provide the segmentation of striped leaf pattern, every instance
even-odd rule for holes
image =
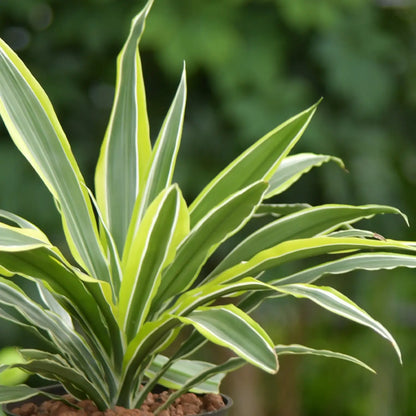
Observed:
[[[138,47],[153,0],[149,0],[132,22],[128,37],[118,57],[114,103],[95,172],[95,192],[88,189],[48,97],[24,64],[4,42],[0,40],[0,113],[13,141],[48,188],[62,218],[63,230],[72,259],[67,259],[38,227],[17,215],[0,209],[0,318],[20,326],[41,340],[42,349],[21,350],[25,362],[15,363],[15,367],[59,382],[78,399],[92,398],[102,411],[115,406],[139,407],[153,386],[158,383],[176,389],[165,406],[185,391],[218,392],[224,375],[249,363],[271,373],[278,371],[278,356],[286,354],[306,354],[342,359],[372,370],[359,359],[337,352],[298,345],[277,345],[249,313],[268,298],[286,297],[307,299],[330,312],[365,326],[389,341],[400,358],[400,349],[388,330],[353,301],[331,287],[313,284],[323,276],[344,274],[357,270],[373,270],[416,267],[416,243],[388,239],[356,225],[360,221],[384,214],[405,215],[395,208],[379,205],[323,205],[314,207],[304,203],[283,204],[269,199],[282,193],[311,169],[332,161],[343,168],[342,160],[331,156],[307,153],[289,155],[313,117],[318,103],[286,121],[258,140],[217,175],[188,206],[178,185],[173,180],[183,127],[187,92],[185,68],[174,97],[154,143],[150,139],[145,87]],[[194,361],[191,356],[209,341],[233,352],[233,356],[221,364]],[[20,386],[0,386],[0,403],[25,399],[38,393],[36,388]],[[41,300],[35,300],[14,278],[15,274],[36,284]],[[296,265],[294,273],[287,275],[287,262]],[[303,267],[299,259],[308,259],[308,268]],[[0,365],[1,372],[14,366]],[[175,342],[180,334],[185,337],[181,343]]]
[[[229,253],[210,275],[217,275],[222,271],[243,261],[247,261],[260,251],[265,250],[285,241],[313,237],[329,233],[333,230],[344,226],[352,224],[366,218],[370,218],[378,214],[384,214],[389,213],[400,214],[400,211],[392,207],[372,205],[358,207],[345,205],[323,205],[323,206],[307,208],[286,216],[275,221],[271,222],[254,232]]]
[[[278,168],[274,173],[269,182],[270,188],[266,196],[266,199],[270,198],[283,192],[301,178],[301,176],[308,172],[314,167],[318,167],[325,163],[332,161],[337,163],[340,167],[344,168],[344,165],[341,159],[327,155],[320,155],[309,153],[302,153],[286,157],[281,163]]]
[[[230,194],[256,181],[263,180],[268,181],[277,169],[284,158],[290,151],[300,138],[310,121],[317,108],[317,103],[315,105],[282,124],[259,140],[236,159],[208,184],[190,206],[191,214],[191,225],[195,224],[208,212]]]
[[[273,349],[273,344],[269,337],[261,327],[247,315],[233,305],[225,305],[227,306],[199,308],[194,311],[185,317],[178,318],[183,322],[192,325],[199,332],[211,341],[219,345],[229,348],[248,362],[270,373],[277,373],[278,366],[277,359]]]
[[[98,205],[111,232],[119,252],[121,255],[133,210],[139,190],[140,182],[144,183],[144,176],[150,159],[151,149],[147,116],[145,92],[140,58],[137,46],[143,33],[146,17],[152,4],[150,1],[138,16],[133,20],[128,38],[118,58],[117,65],[117,76],[115,97],[113,107],[96,170],[95,181]]]
[[[86,187],[67,140],[49,100],[40,86],[17,56],[4,42],[0,39],[0,83],[2,87],[0,93],[0,113],[12,138],[19,149],[39,175],[59,205],[68,244],[75,259],[95,277],[108,281],[110,280],[105,258],[100,242],[92,208]]]
[[[160,281],[163,268],[173,259],[178,244],[188,232],[189,226],[189,219],[185,202],[182,197],[177,186],[171,186],[161,193],[147,211],[132,244],[132,252],[137,253],[128,257],[123,265],[124,278],[120,289],[119,308],[119,319],[128,340],[133,338],[143,323],[150,308],[151,302],[157,291]]]

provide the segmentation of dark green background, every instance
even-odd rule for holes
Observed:
[[[409,216],[411,227],[407,228],[398,217],[383,217],[365,225],[385,236],[416,240],[416,5],[410,0],[155,0],[141,48],[148,95],[152,137],[156,136],[163,117],[174,94],[184,60],[187,68],[189,90],[186,122],[176,178],[190,200],[215,173],[256,139],[284,120],[324,97],[315,118],[296,150],[332,154],[343,158],[350,174],[329,165],[311,173],[277,201],[318,203],[391,204],[401,209]],[[387,343],[365,330],[328,315],[307,302],[291,301],[267,304],[259,313],[259,318],[273,334],[277,343],[303,343],[318,348],[334,349],[356,355],[376,368],[377,377],[349,364],[316,358],[281,358],[281,373],[273,378],[249,368],[229,379],[224,388],[236,398],[235,415],[409,415],[416,414],[416,372],[414,331],[416,324],[416,270],[364,273],[329,280],[389,328],[402,347],[404,363],[402,368]],[[88,182],[92,186],[93,172],[111,106],[115,73],[115,58],[127,34],[130,20],[145,2],[137,0],[76,0],[70,1],[0,0],[0,34],[18,53],[46,90],[52,101]],[[9,139],[4,127],[0,125],[0,208],[13,211],[36,223],[58,243],[62,236],[51,198]],[[26,335],[3,323],[0,332],[0,345],[29,343]]]

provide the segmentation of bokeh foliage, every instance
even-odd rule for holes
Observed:
[[[409,215],[411,226],[408,230],[397,218],[383,217],[372,227],[393,237],[416,239],[416,33],[416,6],[412,0],[315,0],[156,0],[143,40],[142,53],[154,138],[175,90],[184,59],[188,68],[189,95],[178,179],[190,197],[223,166],[249,144],[283,120],[305,108],[322,96],[324,100],[311,126],[296,150],[334,154],[343,158],[350,173],[346,173],[335,166],[328,166],[313,173],[282,198],[287,202],[379,203],[397,206]],[[416,288],[414,272],[397,272],[373,275],[359,274],[338,281],[355,300],[370,306],[369,312],[389,326],[403,348],[404,368],[399,367],[388,349],[376,349],[374,336],[362,330],[325,317],[309,304],[295,310],[289,301],[278,322],[271,322],[282,342],[303,342],[321,349],[333,346],[348,353],[360,345],[363,359],[375,365],[380,375],[371,376],[352,366],[314,358],[281,360],[282,372],[277,378],[263,377],[269,393],[260,399],[270,407],[269,414],[277,414],[276,406],[282,408],[282,415],[314,414],[376,414],[383,415],[416,414],[416,364],[412,353],[415,349],[414,333],[416,324]],[[92,186],[92,170],[111,106],[115,73],[114,60],[127,33],[130,19],[145,2],[138,0],[0,0],[0,35],[13,46],[49,94],[82,168]],[[51,216],[53,203],[27,164],[11,144],[4,127],[0,125],[0,207],[17,213],[38,224],[60,241],[60,219]],[[25,335],[1,324],[0,345],[28,343]],[[290,378],[284,371],[286,362],[292,373]]]

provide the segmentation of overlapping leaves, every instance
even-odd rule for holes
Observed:
[[[87,188],[52,106],[44,91],[13,51],[2,40],[0,44],[0,112],[12,139],[51,192],[61,216],[67,244],[73,259],[68,260],[35,225],[13,214],[0,210],[0,317],[24,327],[43,340],[44,350],[23,350],[24,361],[14,365],[60,383],[78,398],[91,398],[102,408],[118,405],[137,408],[157,382],[179,389],[169,400],[187,390],[216,392],[225,373],[236,369],[247,362],[271,373],[278,371],[278,356],[282,354],[312,354],[342,359],[370,368],[356,358],[336,352],[295,345],[274,345],[268,334],[248,313],[269,297],[288,296],[307,299],[331,312],[370,328],[390,342],[400,358],[400,350],[389,331],[352,301],[333,289],[312,284],[324,275],[345,273],[357,269],[374,270],[416,266],[416,244],[385,239],[372,232],[353,228],[358,221],[382,214],[402,214],[394,208],[376,205],[354,206],[333,204],[314,207],[304,204],[274,204],[267,201],[285,190],[311,169],[333,160],[343,167],[341,160],[330,156],[309,154],[289,155],[312,119],[318,104],[314,105],[277,127],[257,141],[215,177],[189,206],[177,185],[172,182],[182,131],[186,98],[186,79],[184,70],[175,96],[153,146],[150,141],[144,82],[138,46],[152,1],[133,20],[128,38],[119,56],[114,104],[98,161],[95,178],[95,195]],[[221,364],[193,362],[190,355],[204,345],[207,340],[233,351],[236,356]],[[33,396],[37,390],[23,385],[0,388],[0,402]],[[34,283],[40,294],[40,300],[35,301],[13,281],[16,274]],[[280,265],[309,258],[313,265],[289,275],[282,274]],[[169,358],[163,354],[185,327],[192,328],[191,334]],[[215,265],[220,246],[232,238],[240,241]],[[271,221],[250,233],[258,215]],[[268,279],[262,280],[263,271],[269,271]]]

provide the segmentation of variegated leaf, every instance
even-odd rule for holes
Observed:
[[[211,276],[214,276],[231,267],[243,261],[247,261],[260,252],[285,241],[313,237],[326,234],[342,226],[352,224],[365,218],[370,218],[378,214],[384,214],[388,213],[401,214],[399,210],[391,207],[375,205],[356,206],[331,204],[308,208],[301,210],[269,223],[251,234],[229,253],[221,263],[212,271]]]
[[[136,233],[142,218],[148,206],[162,190],[171,185],[177,156],[180,144],[185,111],[186,95],[186,74],[184,69],[182,75],[181,81],[172,104],[164,121],[154,147],[146,176],[146,182],[141,189],[134,208],[133,215],[128,232],[124,256],[129,254],[132,236]]]
[[[133,240],[131,255],[123,259],[123,270],[124,278],[121,285],[119,300],[119,321],[126,335],[128,341],[132,339],[142,325],[148,313],[152,300],[156,293],[159,286],[163,268],[173,260],[177,246],[189,230],[189,220],[186,204],[177,186],[173,185],[162,192],[150,206]]]
[[[277,266],[284,263],[305,258],[327,254],[343,253],[351,251],[366,250],[375,250],[380,251],[393,250],[416,253],[416,249],[403,242],[392,240],[381,241],[358,238],[339,238],[322,236],[324,237],[317,237],[285,241],[275,246],[260,252],[247,261],[235,265],[213,277],[212,281],[219,283],[231,282],[247,276],[255,276],[259,273]]]
[[[153,1],[148,1],[145,7],[133,20],[128,38],[118,58],[116,88],[114,102],[110,119],[102,146],[99,160],[97,165],[95,179],[97,201],[106,223],[113,236],[120,255],[123,249],[134,206],[140,186],[144,184],[144,176],[149,163],[151,152],[145,93],[141,64],[138,48],[138,44],[143,32],[146,18]]]
[[[209,183],[193,202],[190,207],[191,213],[191,226],[197,223],[210,211],[219,204],[232,193],[246,187],[255,182],[264,180],[269,181],[282,161],[287,155],[302,135],[316,110],[318,103],[308,109],[283,123],[260,139],[237,158]]]
[[[279,194],[283,192],[296,182],[301,176],[310,171],[313,167],[318,167],[325,163],[332,161],[336,162],[340,167],[344,168],[344,165],[341,159],[332,156],[309,153],[303,153],[294,155],[285,158],[274,173],[269,182],[270,188],[265,197],[267,199]]]
[[[214,343],[230,349],[248,362],[270,373],[275,373],[278,369],[278,363],[273,348],[272,342],[266,333],[253,319],[233,305],[226,305],[217,307],[202,307],[197,309],[185,317],[178,316],[179,320],[186,324],[190,324],[210,341]]]
[[[93,211],[85,184],[69,145],[51,104],[46,94],[18,56],[0,39],[0,113],[15,144],[31,164],[43,181],[53,196],[58,202],[68,243],[73,255],[80,265],[88,270],[91,275],[97,278],[111,282],[110,276],[105,257],[100,241]]]
[[[197,277],[199,272],[205,263],[210,254],[224,241],[243,227],[247,222],[255,210],[267,188],[267,184],[263,182],[257,182],[229,197],[225,201],[210,212],[197,224],[194,227],[178,249],[177,256],[163,274],[161,285],[155,303],[159,305],[171,296],[178,294],[182,291],[190,287]]]
[[[302,284],[288,284],[290,285],[275,286],[277,291],[299,298],[305,298],[310,300],[331,312],[370,328],[389,341],[392,345],[401,361],[401,352],[396,342],[388,330],[384,326],[374,319],[366,312],[348,298],[336,290],[330,287],[320,287],[312,285]]]
[[[341,353],[328,350],[316,349],[297,344],[293,344],[289,345],[276,345],[275,350],[278,356],[283,355],[314,355],[322,357],[339,359],[351,362],[360,366],[364,368],[373,373],[376,373],[373,369],[360,360],[352,356]]]

